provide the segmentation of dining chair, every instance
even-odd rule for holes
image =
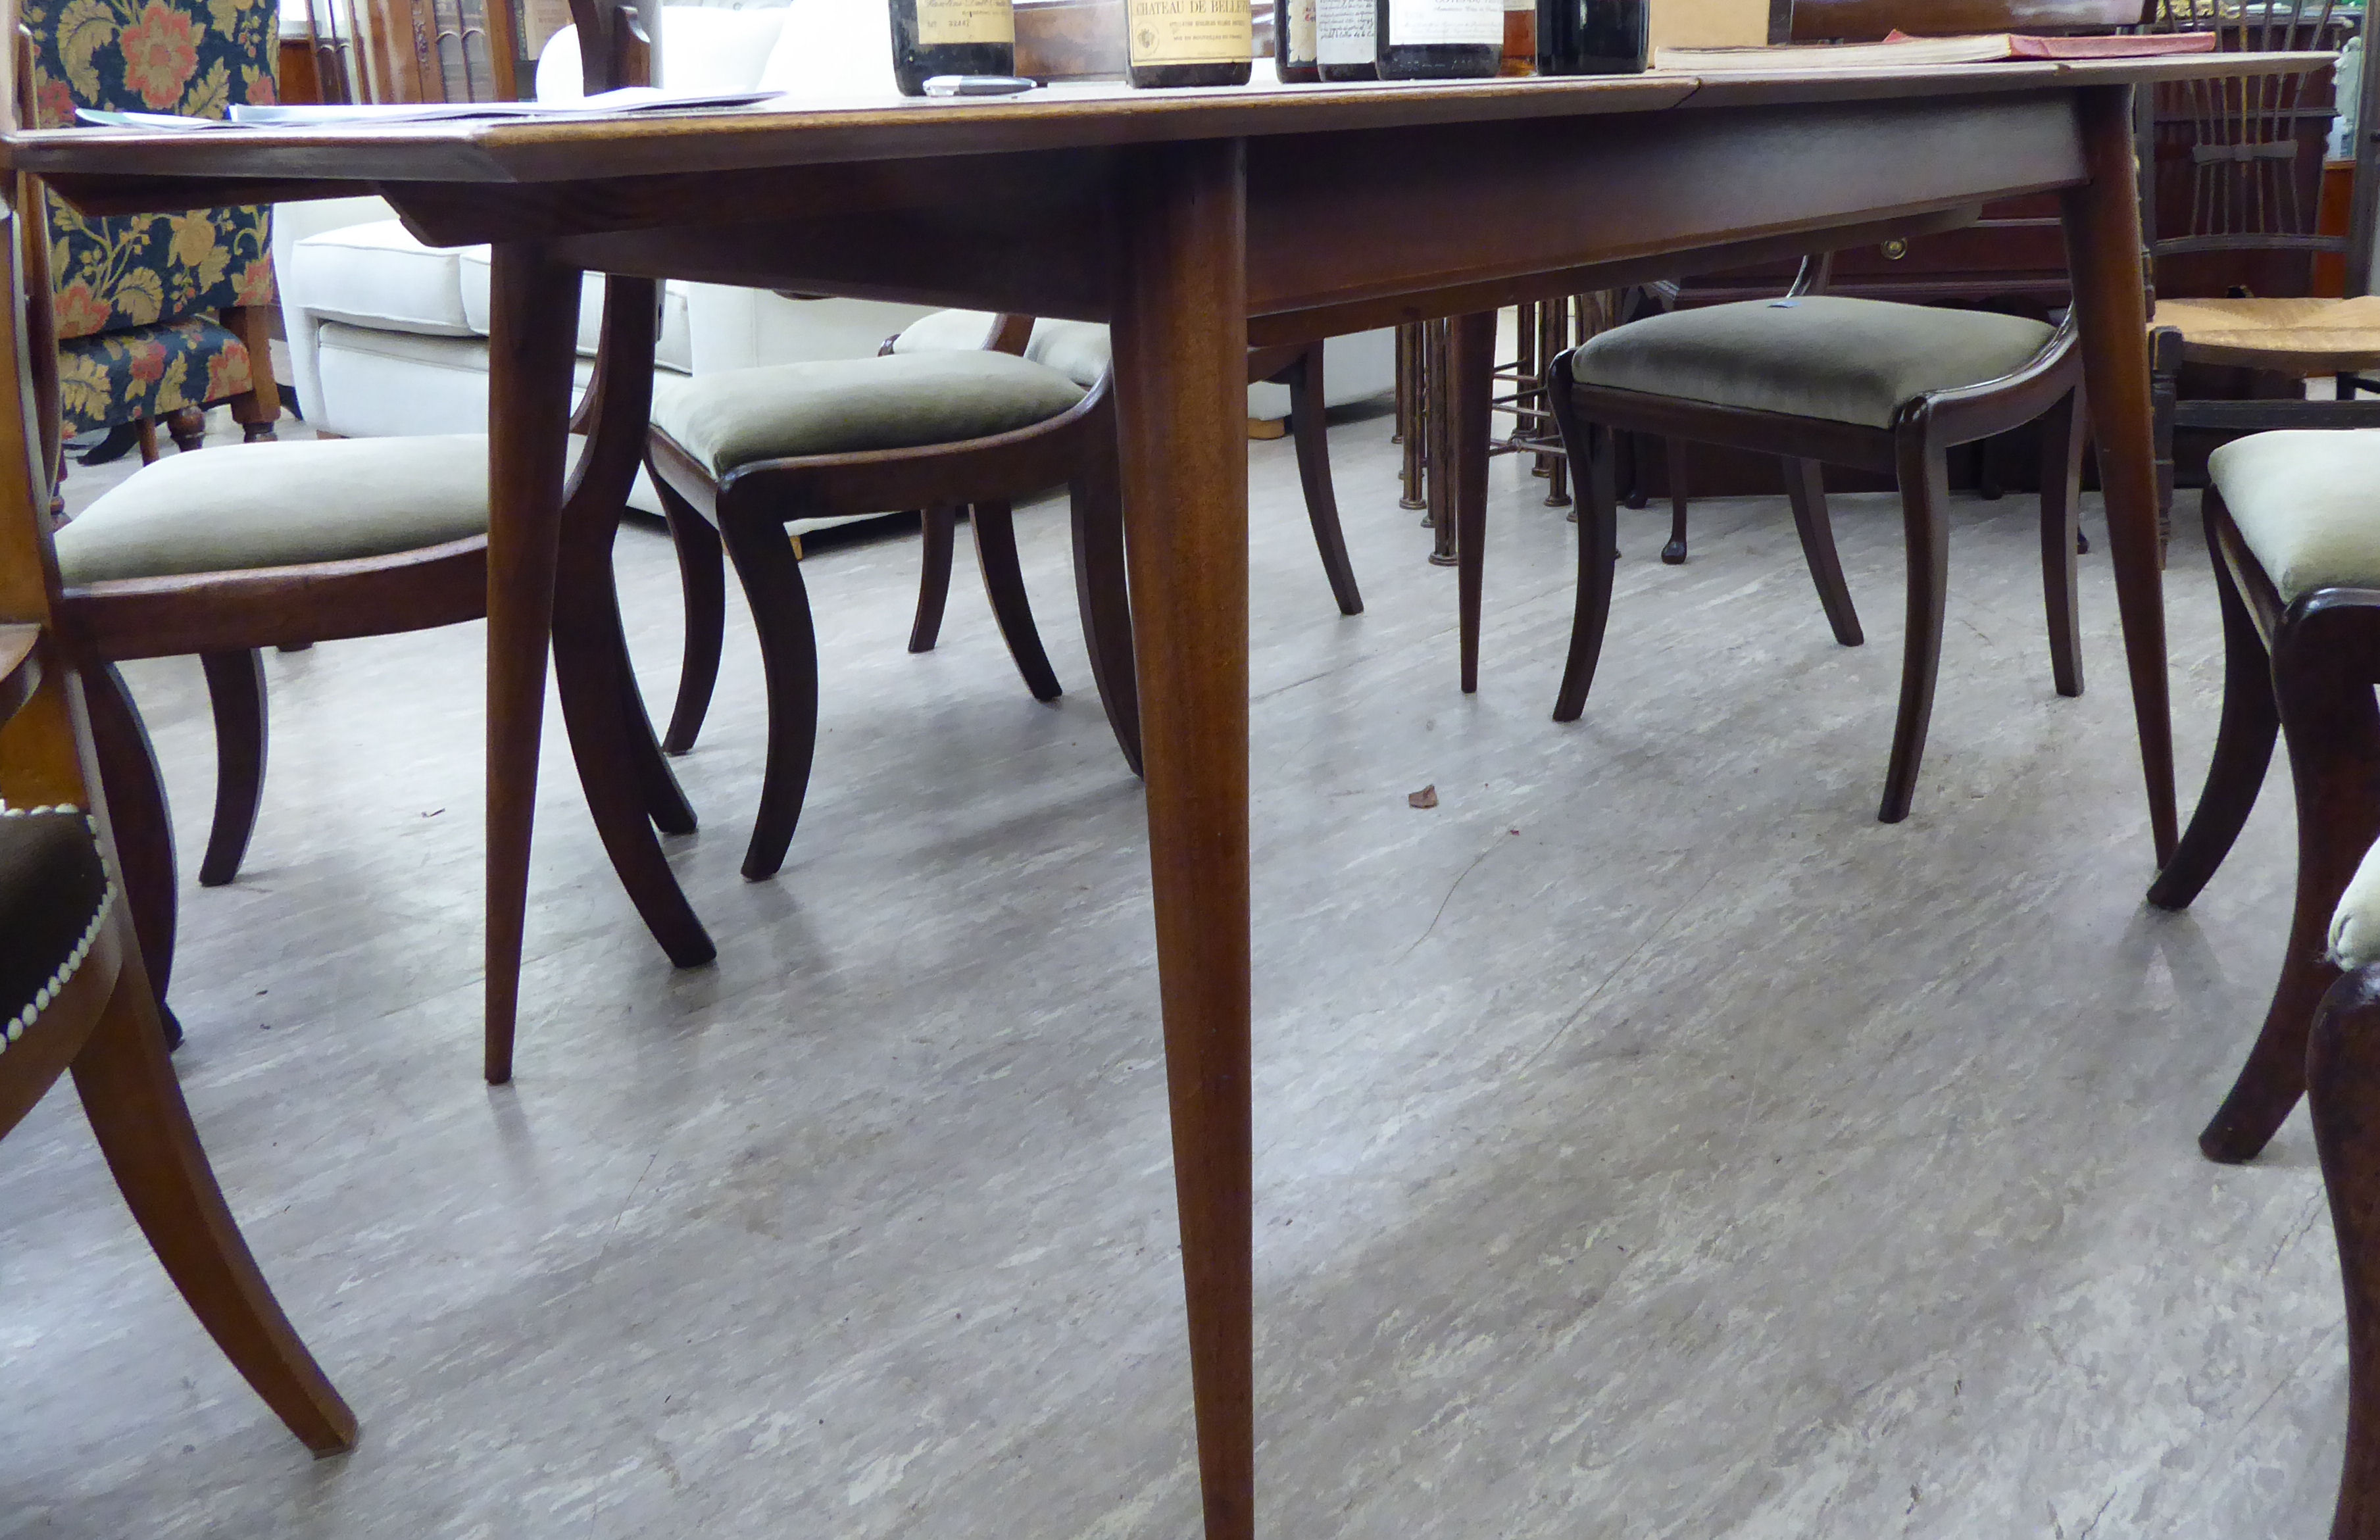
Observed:
[[[2176,82],[2143,91],[2139,124],[2143,219],[2152,278],[2159,291],[2151,316],[2152,394],[2161,523],[2170,523],[2177,430],[2219,439],[2277,429],[2380,427],[2380,399],[2357,399],[2380,366],[2380,297],[2370,292],[2374,222],[2380,214],[2374,145],[2380,115],[2380,70],[2364,70],[2353,153],[2351,205],[2340,234],[2323,229],[2320,197],[2329,125],[2343,104],[2319,103],[2315,90],[2330,74],[2326,66],[2248,85],[2236,80]],[[2159,0],[2157,26],[2217,32],[2223,49],[2243,51],[2336,47],[2341,29],[2361,25],[2362,11],[2323,0],[2278,0],[2252,8],[2223,6],[2216,0]],[[2246,370],[2256,386],[2252,399],[2200,399],[2183,394],[2185,367]],[[2344,266],[2342,297],[2315,297],[2313,271],[2325,261]],[[2333,400],[2307,400],[2301,382],[2326,375],[2334,382]],[[2175,197],[2187,183],[2187,215],[2179,218]]]
[[[287,1320],[256,1264],[219,1189],[168,1059],[157,1002],[123,912],[79,685],[55,647],[55,577],[43,540],[48,486],[20,433],[0,445],[7,506],[0,514],[0,1137],[13,1129],[62,1075],[71,1073],[89,1124],[128,1205],[177,1291],[232,1364],[296,1437],[319,1456],[353,1448],[358,1423]],[[9,352],[19,346],[18,328],[0,317]]]
[[[2202,1151],[2219,1162],[2252,1159],[2286,1119],[2305,1085],[2307,1032],[2318,1001],[2339,975],[2325,940],[2359,858],[2380,835],[2380,714],[2373,691],[2380,677],[2380,430],[2269,431],[2229,442],[2213,452],[2202,506],[2223,616],[2226,659],[2223,704],[2205,783],[2189,824],[2146,896],[2154,906],[2177,911],[2192,903],[2230,851],[2260,793],[2277,737],[2285,737],[2296,796],[2298,855],[2293,917],[2274,994],[2258,1037],[2231,1090],[2199,1138]]]
[[[2348,1414],[2341,1477],[2332,1529],[2333,1540],[2367,1540],[2380,1534],[2380,847],[2366,853],[2330,920],[2326,960],[2343,975],[2324,993],[2312,1023],[2304,1065],[2309,1111],[2333,1222],[2343,1287],[2348,1359]]]
[[[1803,551],[1837,641],[1853,647],[1864,640],[1833,540],[1818,467],[1832,462],[1896,476],[1901,498],[1907,564],[1907,615],[1899,711],[1878,819],[1891,824],[1909,814],[1930,718],[1940,654],[1948,570],[1948,450],[2046,416],[2040,543],[2053,678],[2058,695],[2080,695],[2082,680],[2075,583],[2076,520],[2085,416],[2072,320],[2056,328],[2024,318],[1825,295],[1823,258],[1811,260],[1789,297],[1658,314],[1600,333],[1555,359],[1550,401],[1581,485],[1576,609],[1554,720],[1575,721],[1585,707],[1608,627],[1616,554],[1615,434],[1631,431],[1780,456]],[[1467,528],[1458,552],[1472,584],[1485,554]],[[1476,656],[1476,619],[1465,613],[1463,642],[1466,661]]]
[[[716,530],[735,567],[755,620],[767,684],[768,745],[759,805],[741,871],[761,881],[780,870],[800,814],[815,752],[819,682],[815,637],[806,585],[785,526],[806,519],[928,509],[928,563],[911,639],[931,642],[948,575],[936,581],[937,527],[947,534],[955,507],[965,505],[995,616],[1020,673],[1037,700],[1055,699],[1061,688],[1038,636],[1017,560],[1011,505],[1056,485],[1072,485],[1078,591],[1097,685],[1127,761],[1138,772],[1137,697],[1133,695],[1113,428],[1105,377],[1087,389],[1061,370],[1020,357],[1030,319],[994,317],[989,346],[769,366],[655,380],[647,463],[673,525],[698,520]],[[686,673],[673,731],[685,718]]]

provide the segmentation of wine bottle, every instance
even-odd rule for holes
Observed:
[[[912,96],[923,96],[925,79],[942,75],[1011,76],[1015,68],[1014,24],[1012,0],[889,0],[895,81],[900,92]]]
[[[1503,29],[1501,0],[1376,0],[1376,64],[1380,79],[1449,79],[1491,77],[1498,73],[1502,51]]]
[[[1525,77],[1536,73],[1536,0],[1504,0],[1504,34],[1499,74],[1505,77]]]
[[[1277,77],[1283,82],[1311,82],[1319,79],[1317,51],[1318,0],[1275,0],[1275,55]]]
[[[1249,0],[1126,0],[1128,81],[1137,89],[1246,84],[1252,76],[1254,36]]]
[[[1647,64],[1648,0],[1536,0],[1536,68],[1538,75],[1563,76],[1643,73]]]
[[[1318,15],[1317,50],[1319,77],[1326,81],[1372,80],[1378,78],[1376,61],[1376,0],[1317,0]]]

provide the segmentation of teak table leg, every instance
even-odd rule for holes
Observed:
[[[510,1079],[552,616],[579,289],[578,273],[560,267],[536,242],[499,242],[492,253],[489,589],[487,706],[487,920],[485,1076],[493,1085]]]
[[[2178,830],[2143,267],[2130,87],[2094,87],[2075,93],[2076,110],[2089,182],[2063,194],[2063,220],[2109,532],[2109,540],[2157,864],[2161,868],[2177,846]]]
[[[1207,1540],[1251,1540],[1254,1533],[1250,1080],[1250,903],[1248,838],[1248,588],[1245,327],[1232,319],[1245,315],[1245,148],[1240,140],[1207,140],[1148,146],[1123,157],[1116,171],[1120,221],[1113,303],[1114,381],[1140,705],[1157,945]]]
[[[1476,692],[1484,548],[1497,313],[1490,311],[1456,317],[1450,322],[1449,377],[1442,397],[1449,414],[1451,465],[1447,468],[1455,509],[1460,625],[1460,685],[1464,693]]]

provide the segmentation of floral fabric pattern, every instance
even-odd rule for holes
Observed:
[[[60,404],[65,434],[69,436],[143,417],[159,418],[185,407],[203,406],[246,393],[252,388],[251,355],[237,336],[211,320],[192,317],[179,321],[111,333],[60,348]]]
[[[88,218],[50,193],[51,268],[68,432],[222,399],[249,389],[248,355],[233,333],[211,322],[192,328],[182,323],[229,307],[273,303],[277,296],[269,256],[268,210],[249,206],[129,217]],[[70,127],[78,106],[224,118],[234,103],[273,103],[277,11],[267,0],[23,0],[19,18],[31,35],[37,126]],[[208,382],[237,378],[240,384],[217,392]],[[111,406],[92,393],[116,390]]]

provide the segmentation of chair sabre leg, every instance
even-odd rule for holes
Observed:
[[[2380,1533],[2380,972],[2367,967],[2347,976],[2326,992],[2312,1028],[2305,1073],[2310,1111],[2333,1221],[2345,1299],[2349,1392],[2345,1453],[2332,1534],[2333,1540],[2367,1540]]]
[[[2046,614],[2055,690],[2062,697],[2080,697],[2083,689],[2077,571],[2082,462],[2087,430],[2087,413],[2083,387],[2078,382],[2073,392],[2044,419],[2040,504],[2041,525],[2040,539]]]
[[[1343,615],[1362,614],[1364,606],[1344,540],[1330,466],[1323,380],[1323,344],[1311,345],[1287,375],[1291,402],[1290,423],[1303,493],[1318,550],[1335,600]]]
[[[724,556],[718,532],[657,474],[650,479],[661,496],[679,565],[684,609],[684,638],[678,691],[662,748],[672,756],[687,754],[695,745],[713,694],[723,648],[724,609]]]
[[[1134,775],[1142,773],[1136,670],[1127,579],[1123,515],[1111,416],[1087,430],[1086,447],[1069,492],[1078,610],[1097,690],[1122,754]]]
[[[1057,699],[1062,692],[1038,637],[1022,575],[1014,536],[1013,512],[1006,503],[987,502],[973,503],[970,523],[988,598],[1003,637],[1022,678],[1036,699],[1046,702]]]
[[[1615,433],[1600,424],[1581,427],[1569,419],[1569,407],[1560,406],[1566,443],[1586,445],[1586,465],[1572,456],[1579,494],[1577,593],[1569,651],[1553,716],[1557,721],[1573,721],[1582,714],[1599,659],[1609,623],[1616,560],[1617,495],[1615,478]],[[1556,400],[1567,400],[1567,380]]]
[[[1785,480],[1803,555],[1834,637],[1843,646],[1864,646],[1863,632],[1841,568],[1824,491],[1822,467],[1812,460],[1789,457],[1782,459]]]
[[[722,515],[722,535],[747,594],[760,645],[768,705],[768,745],[762,788],[753,831],[741,870],[747,880],[764,880],[779,872],[799,819],[815,754],[819,689],[817,652],[811,614],[800,565],[779,523],[770,518],[745,520]]]
[[[162,1001],[170,984],[177,924],[177,864],[171,820],[162,774],[149,735],[119,671],[110,662],[82,671],[91,727],[133,927],[152,986]]]
[[[907,650],[915,655],[934,649],[945,612],[953,562],[955,508],[942,503],[920,511],[922,540],[918,599]]]
[[[216,742],[217,775],[212,827],[198,877],[202,886],[224,886],[236,879],[252,836],[261,806],[267,759],[268,724],[266,688],[260,650],[201,654],[200,661],[209,692]]]
[[[1947,581],[1949,490],[1947,455],[1914,433],[1904,435],[1899,450],[1899,480],[1903,505],[1908,576],[1907,613],[1900,697],[1878,821],[1896,824],[1909,814],[1923,757],[1937,678],[1944,622]]]
[[[1690,460],[1685,441],[1671,436],[1662,439],[1672,514],[1671,535],[1659,554],[1665,564],[1683,564],[1689,557],[1688,529],[1690,497]]]

